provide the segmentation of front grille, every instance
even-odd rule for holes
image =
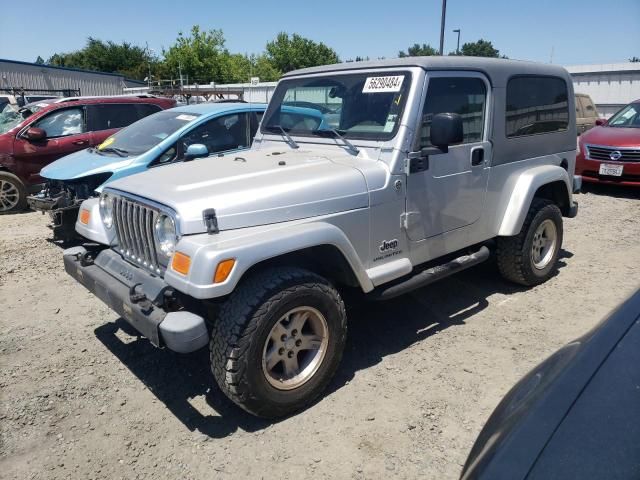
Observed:
[[[154,237],[154,225],[159,214],[157,210],[132,200],[119,196],[115,196],[113,207],[114,224],[118,240],[116,250],[129,260],[156,273],[161,273],[161,266],[158,259]]]
[[[640,148],[622,148],[595,146],[590,145],[586,147],[588,152],[588,158],[593,160],[604,161],[635,162],[640,162]],[[611,156],[614,152],[617,152],[621,155],[619,159],[614,160]],[[615,153],[614,157],[618,155]]]

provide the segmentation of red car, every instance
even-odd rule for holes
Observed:
[[[584,182],[593,182],[635,186],[640,187],[640,100],[636,100],[623,108],[608,120],[596,120],[596,127],[579,136],[578,151],[576,162],[576,174],[581,175]]]
[[[134,96],[106,97],[75,97],[47,100],[29,104],[18,110],[5,110],[0,115],[0,213],[20,210],[26,208],[26,197],[28,193],[39,190],[43,180],[39,175],[40,170],[48,164],[70,153],[100,144],[108,137],[120,129],[140,119],[158,111],[176,106],[176,100],[146,95]]]

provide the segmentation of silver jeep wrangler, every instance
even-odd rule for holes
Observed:
[[[572,194],[580,188],[580,178],[574,176],[576,137],[574,98],[571,79],[562,67],[501,59],[417,57],[311,68],[289,73],[278,84],[250,151],[177,164],[114,181],[100,197],[83,202],[76,226],[78,233],[104,246],[96,249],[77,247],[64,251],[65,269],[157,346],[188,353],[209,344],[212,373],[221,389],[232,401],[251,413],[266,417],[283,416],[306,406],[322,392],[336,371],[345,345],[347,321],[342,294],[352,288],[375,300],[387,300],[487,260],[493,251],[504,278],[529,287],[545,281],[554,273],[563,237],[563,217],[574,217],[578,210]]]

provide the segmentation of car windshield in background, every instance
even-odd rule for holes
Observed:
[[[628,105],[621,110],[610,119],[607,126],[615,127],[619,127],[640,128],[640,103],[633,103]]]
[[[372,73],[351,74],[284,80],[278,85],[262,124],[262,133],[279,133],[280,127],[291,135],[310,136],[322,136],[335,130],[345,138],[379,140],[387,140],[395,136],[404,107],[411,80],[410,72],[378,72]]]
[[[7,103],[0,110],[0,134],[7,132],[21,123],[25,119],[34,112],[24,112],[15,105]]]
[[[173,110],[169,110],[156,113],[146,117],[136,122],[105,140],[98,148],[99,153],[114,154],[121,156],[140,155],[157,145],[175,132],[200,116],[199,114],[182,112]]]

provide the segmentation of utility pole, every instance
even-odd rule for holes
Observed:
[[[445,23],[446,11],[446,0],[442,0],[442,8],[441,23],[440,42],[439,55],[441,56],[443,55],[444,45]]]
[[[460,39],[460,34],[461,30],[459,29],[454,29],[453,32],[456,33],[457,33],[457,42],[456,55],[459,55]]]

